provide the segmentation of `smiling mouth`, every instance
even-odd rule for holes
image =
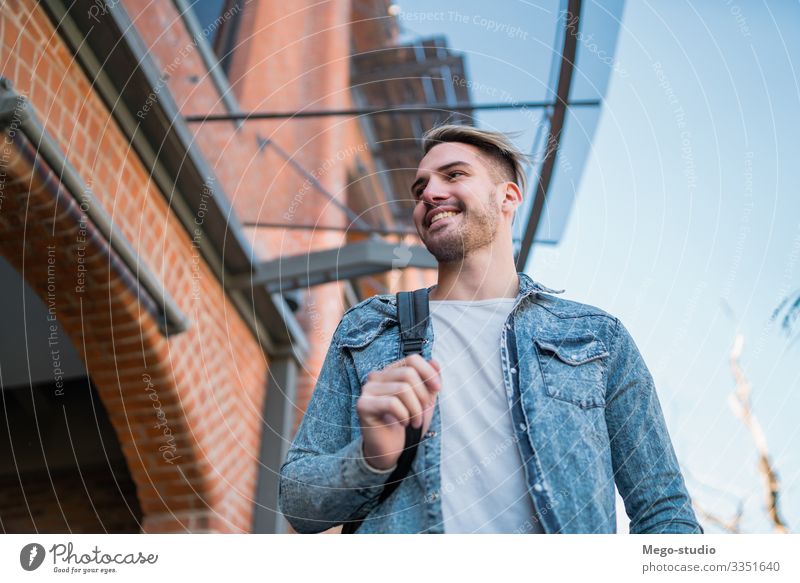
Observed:
[[[451,211],[447,211],[438,213],[430,220],[429,227],[433,226],[435,224],[441,220],[450,217],[460,214],[459,212]]]

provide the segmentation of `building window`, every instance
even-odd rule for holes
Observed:
[[[218,59],[223,70],[227,74],[230,64],[232,53],[235,47],[235,41],[242,11],[242,0],[195,0],[192,4],[192,8],[199,22],[202,33],[208,43],[212,48]]]

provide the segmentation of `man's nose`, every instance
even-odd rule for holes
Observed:
[[[447,199],[449,195],[444,190],[440,185],[431,184],[434,181],[430,181],[423,191],[422,196],[423,201],[429,204],[434,204],[442,200]]]

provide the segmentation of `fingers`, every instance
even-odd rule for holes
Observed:
[[[392,394],[378,395],[373,394],[369,395],[362,395],[357,402],[357,411],[362,418],[379,421],[388,425],[394,422],[386,417],[393,418],[403,426],[407,426],[411,419],[408,408],[403,400],[396,395]]]
[[[440,366],[436,361],[426,361],[420,354],[413,354],[389,365],[384,370],[389,371],[406,367],[414,369],[429,391],[436,392],[441,389]]]
[[[405,419],[410,418],[412,424],[415,428],[421,426],[422,420],[422,415],[428,402],[428,396],[424,388],[420,388],[421,384],[418,380],[416,386],[404,380],[397,382],[385,382],[368,383],[363,390],[362,395],[377,397],[383,397],[385,396],[397,398],[402,404],[406,413],[403,417],[397,419]]]
[[[432,393],[427,389],[425,384],[416,370],[410,367],[396,367],[388,370],[382,371],[378,377],[380,382],[387,383],[405,383],[413,390],[421,404],[425,407],[432,398]]]
[[[411,355],[389,365],[384,369],[370,373],[359,400],[359,412],[369,414],[371,422],[382,421],[386,412],[406,426],[409,422],[416,429],[423,425],[425,412],[433,407],[437,393],[441,387],[439,363],[427,361],[419,355]]]

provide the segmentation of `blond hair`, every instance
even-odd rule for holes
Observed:
[[[422,138],[422,147],[425,155],[435,146],[442,143],[455,142],[468,144],[476,147],[489,158],[496,163],[495,172],[500,180],[508,180],[516,183],[524,196],[526,188],[526,178],[525,167],[529,162],[528,157],[515,146],[506,134],[463,125],[447,124],[434,127],[427,131]]]

